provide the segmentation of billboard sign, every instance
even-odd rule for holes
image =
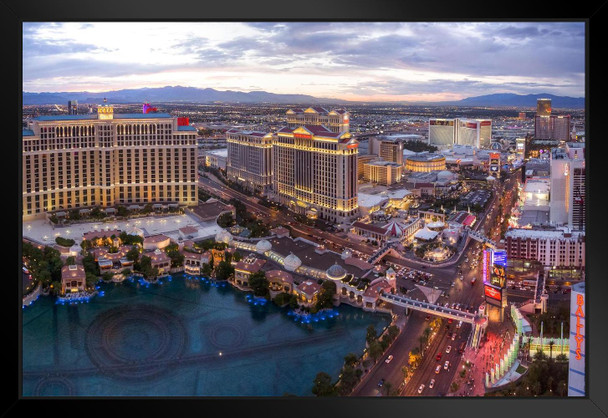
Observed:
[[[494,301],[502,302],[502,290],[488,284],[487,284],[485,285],[484,286],[484,293],[487,299],[496,300]]]
[[[507,263],[507,254],[505,250],[494,250],[492,256],[492,264],[501,266],[506,267]]]
[[[498,265],[494,264],[493,266],[492,264],[491,278],[490,283],[493,285],[499,286],[500,288],[504,288],[506,279],[504,278],[506,277],[505,272],[505,267],[503,266]]]
[[[486,249],[483,251],[482,266],[482,276],[483,282],[484,284],[490,282],[492,252],[490,249]]]

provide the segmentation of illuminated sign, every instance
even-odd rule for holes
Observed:
[[[490,159],[500,159],[500,153],[490,153]]]
[[[294,133],[294,137],[296,138],[305,139],[312,139],[312,135],[310,134],[306,134]]]
[[[495,288],[489,285],[485,285],[484,288],[484,292],[485,296],[498,301],[502,301],[502,294],[501,290]]]
[[[347,145],[348,150],[349,149],[353,149],[358,147],[358,144],[356,143],[352,144]]]
[[[485,283],[489,282],[490,276],[490,271],[492,252],[491,250],[484,250],[483,252],[482,267],[482,278],[484,283]]]
[[[491,283],[494,285],[500,286],[501,288],[504,287],[505,281],[505,269],[503,266],[497,265],[493,265],[492,267],[491,278]]]
[[[585,317],[583,310],[584,298],[582,294],[577,294],[576,300],[577,308],[575,313],[576,319],[576,333],[574,337],[576,343],[575,356],[576,359],[579,360],[582,358],[581,353],[582,342],[584,341],[584,337],[581,333],[581,328],[584,328],[584,326],[581,322],[581,319]]]
[[[492,258],[492,263],[493,265],[497,265],[505,267],[507,262],[507,255],[506,251],[502,250],[498,251],[493,251]]]
[[[491,125],[491,121],[483,121],[479,124],[482,126],[489,126]]]

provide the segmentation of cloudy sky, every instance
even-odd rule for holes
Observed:
[[[245,91],[262,90],[274,93],[295,93],[350,100],[452,100],[492,93],[547,93],[584,98],[585,58],[585,30],[583,22],[445,22],[441,23],[411,22],[147,22],[42,23],[25,22],[23,26],[23,91],[30,92],[88,91],[94,92],[143,87],[184,86]]]

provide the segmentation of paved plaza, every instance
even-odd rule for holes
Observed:
[[[136,228],[142,230],[145,237],[160,234],[164,234],[176,242],[184,240],[178,229],[188,226],[196,227],[197,231],[190,239],[197,240],[215,236],[221,229],[215,221],[202,222],[194,214],[186,213],[186,214],[157,217],[153,216],[128,220],[108,222],[97,222],[81,223],[68,226],[54,227],[47,221],[43,219],[24,222],[22,227],[23,237],[41,244],[50,245],[55,243],[55,238],[59,236],[72,239],[79,245],[84,233],[93,231],[112,230],[116,229],[128,232]]]

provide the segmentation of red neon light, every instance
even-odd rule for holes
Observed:
[[[349,149],[353,149],[358,147],[358,144],[349,144],[351,145],[347,145],[348,150]]]
[[[578,294],[576,301],[577,305],[577,309],[575,313],[576,319],[576,333],[574,338],[576,342],[575,359],[579,360],[582,358],[581,353],[581,348],[584,338],[580,331],[580,329],[584,327],[580,320],[585,317],[582,308],[584,304],[584,298],[582,294]]]
[[[499,301],[501,300],[501,295],[500,291],[488,286],[485,286],[484,292],[486,296]]]
[[[178,116],[177,121],[178,126],[189,126],[189,117],[179,117]]]
[[[296,138],[305,139],[311,139],[313,135],[307,134],[294,133],[294,137]]]

